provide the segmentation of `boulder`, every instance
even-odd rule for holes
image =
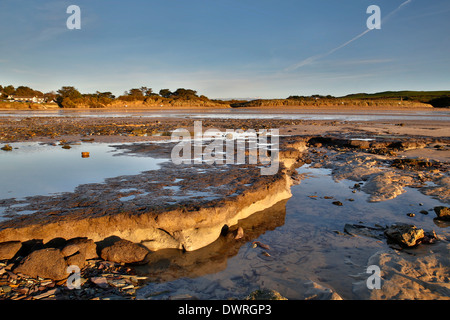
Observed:
[[[6,242],[0,243],[0,260],[9,260],[13,258],[20,249],[22,245],[20,241],[10,241]]]
[[[79,253],[83,254],[86,260],[98,258],[95,241],[85,238],[75,238],[67,241],[66,245],[62,248],[61,252],[65,257],[69,257],[79,252]]]
[[[113,244],[102,249],[101,254],[101,258],[105,260],[120,263],[135,263],[142,262],[150,251],[144,247],[140,245],[124,239],[120,239]]]
[[[401,224],[397,224],[389,227],[383,233],[391,240],[400,245],[410,247],[414,246],[423,238],[425,234],[423,229],[418,229],[415,225]]]
[[[439,206],[437,207],[435,207],[434,210],[436,214],[438,219],[443,220],[450,221],[450,209],[449,207]]]
[[[67,258],[66,259],[66,263],[68,266],[72,266],[73,265],[77,266],[81,269],[82,268],[86,265],[86,261],[85,254],[84,252],[78,252],[74,254]]]
[[[59,249],[51,248],[42,249],[34,251],[22,260],[21,262],[14,270],[15,273],[20,273],[35,278],[39,276],[43,278],[55,280],[60,280],[65,279],[69,275],[66,271],[67,265],[64,259],[64,257]]]

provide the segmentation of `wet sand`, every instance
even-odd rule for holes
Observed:
[[[179,167],[164,166],[166,170],[135,175],[108,179],[106,184],[81,186],[71,193],[60,196],[27,198],[27,208],[40,209],[38,214],[0,224],[1,241],[15,240],[20,235],[23,242],[29,237],[37,236],[48,241],[57,236],[67,237],[86,236],[98,241],[114,232],[113,226],[121,225],[122,231],[117,234],[136,242],[143,242],[138,233],[132,235],[129,231],[144,222],[134,219],[132,224],[127,220],[132,212],[147,212],[151,207],[154,217],[160,216],[157,228],[165,231],[153,235],[167,239],[156,246],[153,240],[147,243],[158,255],[163,253],[162,248],[193,251],[193,257],[200,247],[214,246],[204,258],[224,251],[223,238],[216,235],[225,224],[235,228],[236,222],[252,216],[251,212],[256,213],[290,197],[290,186],[297,180],[302,186],[302,177],[295,174],[293,168],[309,162],[315,168],[331,168],[334,180],[344,179],[364,182],[364,191],[378,201],[387,201],[401,195],[406,188],[413,187],[445,204],[450,204],[448,175],[449,169],[450,140],[447,120],[440,121],[423,119],[411,120],[346,121],[338,120],[240,119],[183,118],[167,117],[150,118],[101,117],[35,117],[29,118],[9,116],[0,118],[0,137],[3,144],[19,141],[37,141],[48,143],[97,142],[117,143],[122,142],[137,142],[125,146],[117,145],[118,149],[140,156],[168,156],[171,145],[159,144],[155,147],[144,146],[138,142],[168,140],[170,131],[183,127],[192,130],[194,120],[202,120],[203,129],[262,129],[279,128],[282,142],[280,155],[286,168],[279,177],[262,178],[255,166],[248,166],[243,175],[242,168],[213,168],[205,164],[201,169],[214,178],[206,181],[188,167],[182,172]],[[441,261],[440,269],[422,264],[417,267],[410,266],[415,262],[388,247],[383,247],[380,254],[373,257],[381,267],[386,266],[385,282],[391,288],[383,292],[360,293],[355,296],[344,292],[340,293],[346,298],[389,299],[414,297],[421,299],[444,299],[450,297],[444,286],[449,274],[449,266],[445,259],[448,252],[447,228],[444,233],[439,245],[420,252],[430,259]],[[176,215],[163,214],[169,207],[172,213],[179,209],[170,204],[171,197],[187,195],[182,193],[164,193],[167,187],[182,187],[187,180],[200,191],[207,189],[212,191],[192,201],[187,212],[199,212],[206,208],[229,207],[266,199],[268,194],[286,192],[285,196],[272,199],[258,209],[254,208],[246,214],[230,220],[219,218],[212,229],[211,221],[202,221],[209,213],[196,214],[194,220],[177,211]],[[74,227],[74,221],[94,222],[93,217],[102,216],[108,211],[108,225],[98,220],[98,228],[107,230],[96,238],[93,233],[85,234],[82,227]],[[406,278],[421,279],[416,273],[434,272],[439,278],[420,281],[439,282],[439,286],[432,290],[429,285],[410,280],[417,284],[405,289],[399,294],[400,283]],[[406,268],[415,269],[416,275],[403,270],[404,278],[396,279],[387,258],[394,254]],[[426,165],[411,167],[411,163],[398,163],[404,167],[390,165],[403,158],[426,158]],[[190,234],[188,238],[178,227],[189,229],[202,227],[206,227],[205,233]],[[317,285],[304,285],[303,292],[326,290]],[[124,207],[119,198],[133,195],[135,200]],[[149,198],[148,181],[159,181],[158,189],[151,188],[152,193]],[[121,191],[124,180],[135,191],[125,194]],[[283,292],[296,299],[309,298],[306,294]],[[40,228],[48,222],[52,224],[59,215],[57,227]],[[233,247],[233,239],[227,239],[225,248]],[[272,185],[272,191],[263,191],[263,185]],[[180,274],[189,274],[189,262]],[[115,207],[129,214],[114,214]],[[159,202],[162,196],[167,196],[168,204]],[[195,243],[194,237],[205,239],[204,243]],[[61,228],[64,221],[70,221],[67,229]],[[214,228],[214,236],[206,239],[204,234],[210,234]],[[157,262],[168,258],[158,258],[154,255],[152,260]],[[142,190],[147,192],[145,197],[138,196]],[[219,191],[221,185],[227,185],[226,190]],[[193,258],[193,265],[198,265],[198,258]],[[212,195],[216,195],[219,199],[207,199]],[[331,287],[342,289],[335,282]],[[362,289],[355,284],[355,293]],[[315,278],[315,284],[321,279]],[[287,178],[289,183],[282,182]]]

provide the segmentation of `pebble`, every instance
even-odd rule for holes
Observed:
[[[67,288],[67,279],[59,281],[55,281],[39,277],[33,278],[22,275],[15,274],[10,271],[6,271],[5,264],[0,264],[0,270],[4,270],[0,275],[0,300],[46,300],[65,299],[88,300],[92,299],[99,300],[135,299],[136,291],[147,277],[133,275],[133,269],[124,265],[107,261],[95,260],[89,260],[87,266],[81,270],[80,289],[71,290]]]

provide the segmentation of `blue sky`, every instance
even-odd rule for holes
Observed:
[[[45,92],[67,85],[73,85],[82,92],[111,91],[118,95],[131,88],[146,86],[157,92],[161,89],[191,88],[211,98],[253,97],[270,98],[284,98],[291,95],[329,94],[338,96],[351,93],[393,90],[450,90],[450,0],[278,0],[132,0],[128,1],[106,0],[77,0],[63,1],[41,0],[0,0],[0,84],[26,85]],[[370,4],[381,7],[382,29],[364,33],[367,29],[366,22],[370,15],[365,12]],[[70,30],[66,28],[67,7],[73,4],[81,8],[81,30]]]

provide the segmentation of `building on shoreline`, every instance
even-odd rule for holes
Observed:
[[[42,96],[43,97],[33,96],[21,96],[9,95],[7,99],[8,100],[14,102],[28,102],[39,103],[43,103],[45,102],[45,98]]]

